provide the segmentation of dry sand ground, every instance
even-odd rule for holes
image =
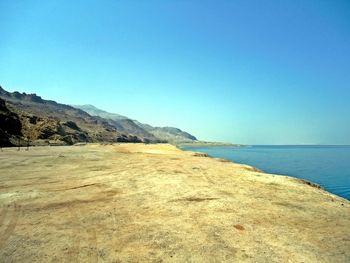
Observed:
[[[0,262],[224,262],[350,262],[350,202],[296,179],[262,173],[250,167],[179,150],[169,145],[153,145],[128,144],[124,145],[95,145],[64,147],[40,147],[18,152],[14,149],[5,149],[0,154]]]

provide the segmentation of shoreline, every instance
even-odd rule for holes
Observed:
[[[75,146],[53,147],[36,147],[24,152],[9,148],[0,153],[0,219],[4,223],[0,227],[0,261],[31,262],[41,262],[48,257],[61,261],[86,261],[95,259],[103,261],[191,261],[196,262],[231,261],[265,262],[289,260],[295,262],[345,262],[349,260],[350,232],[350,202],[298,178],[268,174],[248,165],[244,165],[217,158],[210,158],[204,154],[182,150],[167,144],[126,144],[107,145],[93,144]]]
[[[270,174],[270,173],[252,165],[247,164],[243,163],[238,163],[232,160],[227,159],[213,156],[207,153],[183,149],[186,147],[200,147],[198,148],[204,147],[250,147],[256,145],[245,145],[225,143],[218,143],[204,142],[209,145],[203,144],[197,145],[197,144],[189,146],[181,144],[180,145],[176,145],[165,143],[165,145],[169,145],[174,146],[178,149],[185,152],[190,152],[197,156],[204,157],[212,158],[217,160],[221,162],[230,162],[236,164],[242,165],[246,167],[250,167],[254,171],[266,174]],[[293,179],[298,180],[308,185],[315,187],[340,198],[350,202],[350,200],[329,191],[323,186],[311,180],[296,177],[292,175],[286,174],[275,174],[278,176],[288,177]],[[99,145],[103,146],[112,145],[121,145],[136,144],[134,143],[111,143],[77,143],[73,145],[33,145],[28,148],[30,149],[33,147],[37,148],[40,147],[65,147],[93,145]],[[350,145],[272,145],[275,146],[317,146],[324,147],[322,146],[331,147],[350,147]],[[148,144],[140,143],[136,143],[142,145],[164,145],[164,143],[160,143],[154,144],[152,143]],[[19,147],[17,146],[13,146],[11,147],[1,147],[1,151],[4,149],[14,149]],[[19,146],[24,151],[28,151],[26,146]],[[257,145],[260,146],[272,146],[270,145]]]
[[[180,148],[189,147],[249,147],[249,145],[237,144],[229,143],[215,142],[211,142],[200,141],[196,142],[191,142],[175,143],[174,145]]]
[[[213,156],[205,152],[197,152],[192,149],[188,150],[183,148],[190,147],[197,148],[206,147],[250,147],[255,145],[245,145],[225,143],[221,143],[203,142],[209,144],[204,147],[204,144],[187,146],[188,145],[183,146],[183,144],[177,145],[166,143],[136,143],[122,142],[116,143],[108,142],[106,143],[77,143],[73,145],[33,145],[29,147],[29,149],[36,148],[42,148],[53,147],[57,148],[62,147],[77,147],[93,145],[105,146],[126,145],[155,145],[153,146],[162,145],[166,145],[174,147],[183,152],[187,152],[191,153],[195,156],[200,157],[205,157],[220,161],[221,162],[227,162],[243,166],[253,171],[265,174],[280,176],[293,179],[305,184],[319,189],[346,201],[350,203],[350,200],[344,197],[340,196],[335,193],[329,191],[323,186],[311,180],[306,179],[287,174],[272,174],[252,165],[243,163],[239,163],[232,160],[227,159]],[[350,147],[350,145],[275,145],[278,146],[313,146],[346,147]],[[12,146],[10,147],[1,147],[0,152],[8,150],[13,150],[18,148],[18,146]],[[21,146],[21,151],[29,151],[26,146]],[[257,145],[260,146],[272,146],[270,145]]]
[[[299,174],[298,176],[294,175],[290,169],[284,173],[279,171],[283,170],[283,167],[279,167],[277,170],[270,167],[269,168],[265,168],[270,170],[270,172],[254,166],[254,158],[250,161],[250,165],[263,172],[268,174],[275,173],[281,176],[286,176],[291,177],[302,180],[325,190],[326,191],[345,199],[346,200],[350,201],[349,197],[345,193],[340,193],[333,189],[329,186],[329,182],[325,182],[321,183],[322,179],[309,177],[309,179],[307,174]],[[245,147],[266,147],[271,148],[278,147],[276,148],[292,147],[292,149],[297,148],[338,148],[349,148],[350,146],[346,145],[249,145]],[[200,152],[210,154],[210,146],[203,148],[200,146],[197,147]],[[186,151],[196,151],[197,146],[192,146],[188,147],[179,148]],[[229,155],[227,160],[237,163],[245,165],[245,162],[237,162]],[[210,155],[211,157],[216,158],[215,155]],[[217,148],[214,145],[213,148]],[[271,172],[272,169],[275,172]],[[318,180],[320,182],[314,182]],[[217,147],[218,149],[221,147]],[[313,169],[315,170],[315,166]]]

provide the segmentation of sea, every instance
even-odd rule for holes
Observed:
[[[182,149],[192,151],[208,153],[211,156],[227,159],[237,163],[247,164],[260,169],[268,173],[291,176],[308,180],[318,184],[328,191],[342,197],[350,200],[350,146],[299,146],[254,145],[253,146],[235,147],[229,146],[225,147],[221,146],[217,147],[185,147]]]

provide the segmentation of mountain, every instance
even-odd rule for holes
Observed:
[[[92,105],[71,105],[74,107],[83,110],[89,114],[93,116],[97,116],[105,119],[108,123],[114,127],[119,131],[127,134],[131,134],[140,138],[145,142],[157,143],[166,141],[159,139],[149,132],[141,127],[132,120],[124,116],[114,113],[110,113],[103,110],[99,109]]]
[[[49,100],[45,100],[35,94],[30,94],[15,92],[8,92],[0,86],[0,124],[1,146],[7,146],[21,144],[28,139],[34,144],[52,143],[64,145],[67,144],[73,144],[79,142],[139,142],[143,141],[139,137],[126,133],[120,132],[115,126],[110,124],[106,119],[96,116],[91,116],[86,112],[68,105],[62,104]]]
[[[37,145],[50,144],[62,145],[73,144],[79,142],[145,142],[150,143],[168,142],[173,144],[198,142],[194,136],[177,128],[169,127],[154,127],[115,113],[110,113],[99,109],[91,105],[72,106],[61,104],[51,100],[46,100],[35,94],[29,94],[17,92],[9,92],[0,87],[0,146],[11,146],[20,144],[25,145],[28,139],[33,144]]]
[[[168,141],[169,142],[177,144],[180,143],[187,143],[192,142],[190,143],[196,142],[198,141],[196,137],[178,128],[170,127],[154,127],[150,125],[141,123],[137,121],[135,121],[135,123],[147,131],[152,134],[157,138]]]
[[[76,108],[78,108],[88,113],[93,116],[98,116],[106,119],[117,120],[121,120],[130,119],[126,117],[115,113],[110,113],[97,108],[94,106],[90,104],[85,104],[87,105],[70,105]]]
[[[119,130],[123,132],[129,133],[137,136],[143,139],[152,142],[167,142],[175,144],[184,143],[190,143],[197,142],[196,137],[177,128],[171,127],[154,127],[150,125],[141,123],[135,120],[132,120],[124,116],[118,114],[106,112],[91,105],[74,105],[74,107],[84,110],[91,115],[105,118],[109,123]]]

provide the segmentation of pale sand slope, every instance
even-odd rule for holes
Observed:
[[[169,145],[144,145],[129,144],[104,146],[96,145],[61,147],[40,147],[18,152],[14,149],[5,149],[0,155],[0,262],[224,262],[350,262],[350,202],[292,178],[272,175],[259,172],[250,167],[212,158],[196,156],[190,152],[184,152]]]

